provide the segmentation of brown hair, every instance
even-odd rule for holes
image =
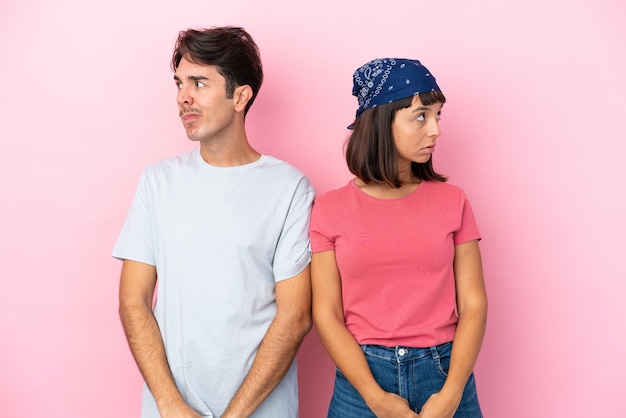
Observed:
[[[232,98],[236,87],[249,84],[254,94],[247,104],[244,114],[246,114],[254,101],[261,86],[263,78],[263,70],[258,47],[250,35],[243,28],[228,26],[200,30],[190,29],[179,33],[172,56],[171,65],[172,71],[176,70],[182,58],[201,65],[215,65],[220,73],[226,80],[226,92],[227,98]]]
[[[397,101],[365,110],[355,121],[352,133],[348,139],[346,150],[346,160],[350,172],[366,183],[385,183],[398,189],[402,184],[399,178],[397,162],[398,158],[391,127],[397,111],[411,106],[414,97],[408,97]],[[444,182],[448,179],[434,170],[431,157],[426,163],[411,163],[411,169],[414,176],[421,180],[432,180]],[[423,105],[427,106],[437,103],[445,103],[445,96],[439,91],[419,93],[419,98]]]

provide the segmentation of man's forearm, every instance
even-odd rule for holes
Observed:
[[[120,315],[130,348],[137,365],[161,412],[170,410],[179,408],[185,403],[175,384],[166,358],[164,346],[158,326],[150,307],[137,303],[120,304]]]
[[[221,418],[249,417],[279,384],[285,376],[295,357],[298,349],[304,337],[311,328],[310,317],[304,317],[295,322],[289,322],[277,316],[270,326],[260,346],[250,371],[224,413]]]

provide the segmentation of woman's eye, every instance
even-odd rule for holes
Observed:
[[[438,112],[436,115],[436,119],[439,120],[441,119],[441,112]]]
[[[416,119],[418,121],[424,121],[425,119],[425,115],[423,114],[421,114],[417,116]]]

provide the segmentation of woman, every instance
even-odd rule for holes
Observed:
[[[445,98],[431,73],[418,60],[385,58],[370,61],[355,71],[353,92],[359,103],[346,151],[347,165],[356,178],[343,187],[318,197],[314,205],[310,232],[312,251],[313,316],[321,339],[337,367],[335,385],[328,416],[340,418],[387,417],[481,417],[472,370],[477,358],[485,330],[487,302],[478,243],[480,236],[470,204],[460,188],[444,183],[447,179],[433,170],[432,157],[439,134],[439,119]]]

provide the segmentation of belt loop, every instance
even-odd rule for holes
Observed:
[[[430,347],[431,354],[433,358],[433,359],[438,360],[440,357],[439,353],[436,346],[431,346],[433,347]]]

